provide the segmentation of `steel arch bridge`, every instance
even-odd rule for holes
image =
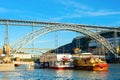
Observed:
[[[32,32],[23,37],[14,43],[13,46],[11,46],[13,49],[13,51],[17,51],[16,52],[22,49],[23,47],[31,42],[37,38],[41,36],[50,32],[62,30],[67,30],[72,31],[79,32],[85,35],[89,36],[89,37],[94,39],[102,45],[108,50],[112,53],[115,54],[116,52],[112,45],[103,37],[101,36],[97,33],[93,32],[86,28],[82,26],[62,26],[59,25],[55,26],[47,26]],[[14,50],[15,49],[17,50]]]
[[[14,20],[4,19],[0,19],[0,25],[4,25],[9,26],[9,25],[14,26],[37,26],[41,27],[39,26],[45,26],[35,31],[33,31],[30,33],[21,38],[12,45],[11,46],[11,53],[14,53],[12,52],[16,53],[16,52],[21,50],[24,46],[28,44],[37,38],[43,35],[53,31],[66,30],[68,30],[82,33],[82,34],[86,35],[95,40],[98,42],[108,50],[112,53],[117,56],[117,54],[115,53],[117,53],[115,48],[103,37],[98,34],[99,33],[93,32],[96,30],[104,30],[113,31],[115,30],[120,31],[118,28],[107,27],[103,26],[84,25],[78,24],[69,24],[63,23],[47,22],[42,22],[34,21],[18,20]]]

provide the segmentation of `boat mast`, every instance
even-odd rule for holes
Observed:
[[[55,31],[55,52],[57,55],[58,51],[58,31]]]
[[[117,51],[118,45],[118,38],[116,29],[115,29],[114,33],[114,37],[115,41],[114,39],[115,43],[115,47]]]

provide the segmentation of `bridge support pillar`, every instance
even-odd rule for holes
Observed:
[[[5,56],[10,56],[10,45],[4,45],[3,48],[3,54],[7,55]]]

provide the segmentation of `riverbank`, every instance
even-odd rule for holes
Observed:
[[[0,64],[0,71],[14,71],[15,69],[14,63],[4,63],[6,64],[2,63],[4,64]]]

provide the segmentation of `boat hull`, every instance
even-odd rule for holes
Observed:
[[[108,66],[110,66],[106,63],[107,64],[96,64],[93,68],[93,70],[98,71],[107,71],[108,70]]]
[[[68,69],[74,69],[74,67],[70,66],[72,67],[60,66],[51,66],[48,68],[53,69],[61,70]]]
[[[93,65],[85,65],[75,66],[75,69],[86,70],[101,71],[107,71],[108,69],[108,64],[95,64]]]

